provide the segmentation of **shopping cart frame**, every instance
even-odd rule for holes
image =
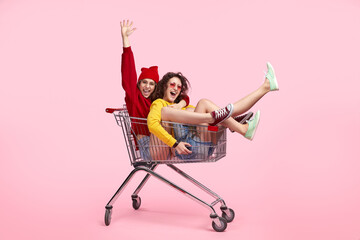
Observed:
[[[222,143],[217,144],[220,150],[215,150],[215,152],[212,156],[205,159],[187,160],[178,159],[177,156],[167,160],[163,159],[158,161],[154,160],[146,160],[141,158],[138,153],[139,152],[134,129],[139,122],[139,120],[146,122],[146,119],[136,118],[130,117],[125,106],[122,108],[107,108],[106,112],[114,115],[117,123],[122,129],[131,164],[134,168],[115,193],[106,205],[105,216],[105,224],[106,226],[110,225],[113,205],[136,173],[140,171],[146,172],[146,175],[135,190],[131,196],[132,200],[132,205],[135,210],[139,209],[141,203],[140,192],[151,176],[152,176],[167,184],[195,201],[205,207],[210,211],[210,217],[212,221],[212,226],[215,231],[220,232],[224,231],[227,227],[227,223],[233,221],[236,213],[230,208],[228,208],[224,200],[220,196],[198,181],[178,168],[173,164],[180,163],[204,162],[217,161],[226,155],[226,129],[222,127],[209,127],[201,125],[190,125],[193,127],[201,128],[211,132],[217,132],[221,129],[221,139],[223,139]],[[213,202],[209,203],[201,199],[157,173],[155,171],[159,164],[164,164],[215,199]],[[216,213],[214,206],[220,202],[221,217]],[[175,125],[176,123],[169,123]],[[221,154],[214,154],[218,152]]]

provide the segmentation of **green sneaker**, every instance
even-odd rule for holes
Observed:
[[[265,76],[268,80],[269,78],[270,84],[270,91],[274,91],[279,90],[279,88],[275,74],[275,72],[272,66],[268,61],[267,64],[267,68],[268,70]]]
[[[254,137],[257,127],[259,123],[260,117],[260,110],[258,110],[255,115],[254,118],[248,121],[249,126],[247,131],[244,137],[250,140],[252,140]]]

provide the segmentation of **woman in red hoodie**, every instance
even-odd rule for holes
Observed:
[[[129,115],[133,117],[146,118],[150,110],[151,101],[150,97],[154,91],[159,80],[158,68],[157,66],[153,66],[149,68],[143,68],[142,67],[138,82],[137,76],[134,57],[130,44],[129,37],[136,29],[132,27],[133,22],[129,23],[129,20],[125,21],[120,22],[122,39],[123,45],[123,50],[121,68],[122,82],[122,86],[126,93],[125,100],[129,114]],[[173,107],[180,109],[189,104],[188,99],[185,99]]]
[[[121,66],[122,86],[125,91],[125,101],[129,115],[133,117],[146,119],[150,110],[151,102],[151,96],[155,90],[156,85],[159,81],[158,67],[154,66],[147,68],[141,68],[141,73],[138,81],[136,70],[134,56],[130,45],[129,36],[137,29],[132,27],[133,23],[131,22],[123,20],[120,24],[121,28],[121,33],[123,46],[123,50]],[[133,122],[139,122],[139,124],[133,123],[132,127],[137,140],[140,147],[148,144],[150,133],[145,122],[141,122],[141,120],[133,119]],[[186,95],[179,103],[172,106],[174,108],[181,109],[189,104],[189,99]],[[146,156],[141,156],[146,159]]]

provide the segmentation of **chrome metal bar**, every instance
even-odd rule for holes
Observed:
[[[121,126],[125,141],[127,150],[129,155],[130,160],[131,164],[133,161],[131,160],[136,158],[135,157],[133,152],[132,150],[130,154],[130,152],[129,141],[130,143],[129,138],[125,133],[127,132],[126,129],[125,123],[123,123],[123,121],[120,116],[119,116],[114,113],[115,119],[117,120],[117,124]],[[116,118],[119,117],[119,120]],[[120,125],[119,123],[120,121]]]
[[[215,201],[210,204],[213,206],[214,206],[218,203],[224,201],[221,199],[216,199]]]
[[[112,206],[113,204],[117,199],[121,193],[127,185],[133,176],[137,171],[142,170],[138,168],[134,168],[136,169],[133,169],[125,180],[119,188],[114,195],[110,200],[107,205],[108,206]]]
[[[211,196],[215,198],[217,202],[222,202],[222,206],[226,206],[224,200],[217,194],[208,188],[204,185],[199,182],[195,179],[190,176],[178,168],[171,164],[167,164],[168,168],[169,167],[188,180],[207,193]]]
[[[216,214],[216,212],[212,206],[206,202],[197,197],[180,187],[170,181],[153,171],[147,168],[143,167],[139,167],[139,169],[143,170],[149,173],[155,177],[171,186],[182,193],[201,204],[204,206],[209,208],[210,212]]]
[[[203,205],[203,206],[208,207],[211,212],[211,213],[216,214],[214,207],[197,197],[180,187],[165,178],[148,168],[140,166],[131,171],[129,175],[114,195],[108,203],[107,206],[112,206],[131,179],[136,172],[140,170],[144,171],[152,175],[162,181],[166,183],[187,196],[188,196],[194,200],[199,201],[197,202]]]
[[[148,172],[142,181],[136,189],[133,194],[134,195],[138,195],[138,194],[146,183],[151,175]],[[156,171],[154,170],[156,169],[158,165],[156,164],[154,165],[150,168],[152,171]]]

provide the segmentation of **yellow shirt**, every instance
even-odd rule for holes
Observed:
[[[147,118],[147,124],[150,132],[153,134],[170,147],[171,147],[175,144],[176,140],[173,136],[166,131],[161,125],[161,110],[162,108],[173,104],[166,101],[162,99],[157,99],[152,103],[150,107],[150,111]],[[189,105],[188,107],[194,107],[190,105]]]

